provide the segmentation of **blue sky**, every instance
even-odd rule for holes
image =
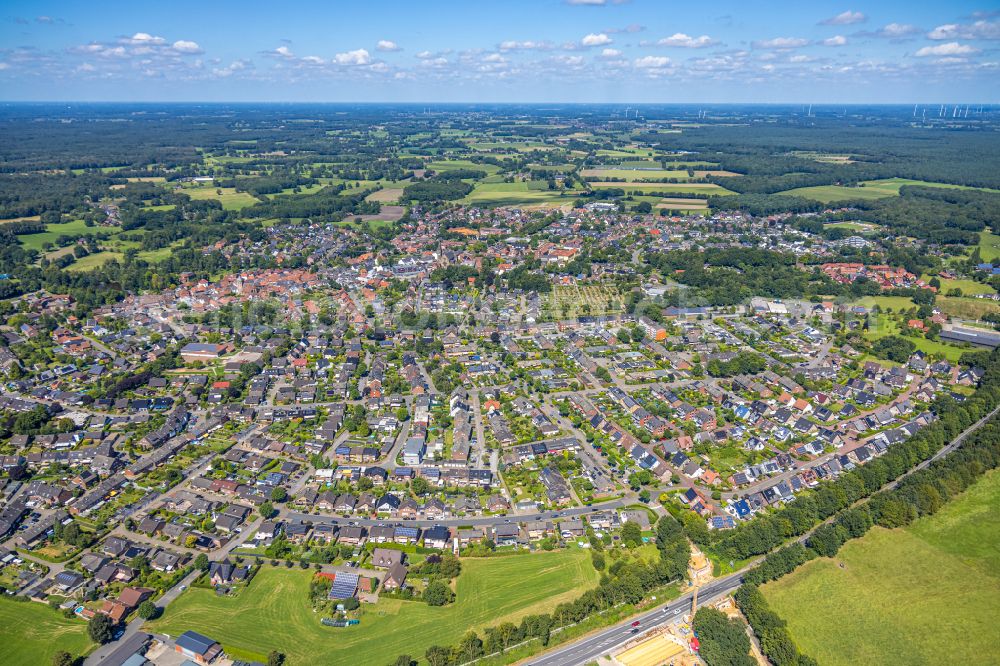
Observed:
[[[1000,98],[1000,13],[995,0],[975,2],[839,2],[697,2],[669,0],[516,0],[316,2],[185,2],[25,2],[6,0],[0,7],[0,100],[185,101],[595,102],[803,102],[821,103],[962,102],[996,103]]]

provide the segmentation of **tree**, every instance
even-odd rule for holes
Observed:
[[[404,654],[399,656],[396,660],[388,666],[416,666],[416,661],[408,654]]]
[[[92,641],[96,643],[103,644],[110,642],[113,637],[115,625],[109,616],[102,613],[98,613],[88,622],[88,634]]]
[[[632,521],[628,521],[622,528],[621,533],[622,540],[625,545],[631,547],[636,547],[640,546],[642,542],[641,529],[638,524]]]
[[[432,580],[428,585],[424,592],[423,597],[427,604],[431,606],[442,606],[452,601],[454,594],[445,582],[439,580]]]
[[[270,499],[274,502],[284,502],[288,499],[288,494],[286,490],[282,487],[278,486],[278,487],[273,488],[270,494]]]
[[[451,654],[449,649],[445,647],[434,645],[427,649],[425,653],[425,656],[430,666],[447,666],[451,660]]]
[[[424,495],[429,491],[430,487],[429,482],[423,477],[414,477],[411,482],[411,489],[415,495]]]
[[[266,501],[261,504],[259,508],[260,515],[266,519],[274,515],[275,511],[271,502]]]
[[[756,661],[749,653],[751,647],[749,638],[739,620],[730,620],[722,612],[710,607],[702,607],[696,612],[693,623],[693,627],[699,638],[700,644],[699,654],[708,666],[754,666]]]
[[[277,650],[272,650],[268,655],[267,666],[283,666],[285,659],[285,655]]]
[[[343,605],[344,609],[348,611],[355,610],[360,607],[360,602],[355,597],[349,597],[344,599],[340,600],[339,604]]]
[[[157,617],[159,610],[157,606],[150,600],[146,600],[140,604],[137,610],[138,615],[143,619],[148,620]]]
[[[210,564],[207,556],[205,553],[201,553],[194,559],[194,566],[199,570],[203,571],[208,571]]]
[[[57,651],[52,658],[52,666],[73,666],[77,659],[67,651]]]

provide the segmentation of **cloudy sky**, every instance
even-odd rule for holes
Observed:
[[[212,101],[585,102],[1000,102],[1000,13],[996,0],[841,2],[622,0],[515,0],[315,2],[189,1],[156,2],[26,2],[7,0],[0,4],[0,100]]]

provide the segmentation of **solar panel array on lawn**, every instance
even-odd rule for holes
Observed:
[[[334,583],[331,587],[329,598],[334,599],[343,599],[353,597],[358,587],[359,575],[355,573],[351,573],[337,572]]]

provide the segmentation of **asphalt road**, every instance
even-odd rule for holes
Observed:
[[[614,650],[652,628],[673,621],[690,610],[693,596],[689,593],[668,603],[619,623],[599,632],[527,662],[533,666],[576,666],[594,661],[601,655]],[[699,590],[699,606],[734,591],[742,582],[742,575],[738,573],[714,581]],[[631,626],[636,620],[640,623],[637,628]],[[632,629],[639,629],[634,634]]]
[[[389,524],[399,524],[404,526],[431,527],[436,525],[453,526],[482,526],[543,520],[550,520],[554,517],[564,518],[582,516],[601,510],[618,509],[635,503],[635,499],[625,498],[585,507],[570,508],[529,514],[494,516],[473,516],[462,518],[453,518],[437,520],[405,520],[388,517],[377,519],[319,515],[295,512],[283,512],[283,516],[287,519],[339,525],[355,524],[366,527]]]
[[[640,623],[638,633],[673,620],[690,608],[692,595],[688,594],[683,597],[642,615],[632,617],[625,621],[527,662],[533,666],[575,666],[593,661],[600,656],[616,649],[636,636],[631,625],[637,619]],[[978,421],[970,426],[933,456],[896,480],[885,485],[882,490],[894,488],[907,477],[958,448],[968,437],[1000,412],[1000,405]],[[699,606],[731,592],[741,585],[743,572],[757,564],[759,558],[739,572],[716,580],[699,591]],[[818,525],[796,540],[803,542],[817,529]]]

